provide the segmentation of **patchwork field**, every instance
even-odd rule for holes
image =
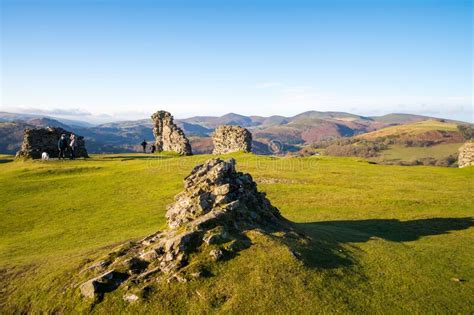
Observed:
[[[164,228],[166,205],[173,201],[173,196],[182,190],[182,180],[195,165],[209,159],[209,155],[182,157],[171,155],[118,154],[114,155],[94,155],[91,159],[74,161],[13,161],[12,156],[0,155],[0,308],[3,313],[78,312],[91,311],[95,313],[207,313],[212,312],[235,313],[449,313],[470,314],[474,313],[474,167],[461,169],[421,166],[408,167],[370,164],[364,159],[327,157],[289,158],[235,154],[238,169],[250,173],[269,199],[296,228],[312,239],[302,251],[302,259],[295,258],[277,238],[263,238],[256,230],[247,233],[253,244],[234,258],[216,264],[208,277],[186,283],[157,282],[142,300],[133,304],[123,301],[120,289],[107,294],[101,303],[93,304],[81,297],[76,286],[85,280],[79,271],[86,261],[102,256],[115,246],[128,240],[137,239]]]

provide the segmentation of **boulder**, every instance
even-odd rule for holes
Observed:
[[[189,142],[181,128],[174,124],[173,117],[169,112],[163,111],[158,111],[151,116],[151,118],[154,126],[153,133],[155,137],[155,143],[157,152],[167,151],[171,151],[176,152],[182,155],[192,155],[191,147]]]
[[[214,147],[213,154],[225,154],[233,152],[251,152],[252,139],[252,135],[247,129],[237,126],[223,125],[216,128],[212,136]]]
[[[111,270],[99,276],[89,280],[80,285],[80,290],[82,295],[87,298],[100,298],[104,293],[112,290],[119,286],[127,277],[127,276],[114,270]]]
[[[24,130],[24,135],[22,144],[20,149],[16,154],[16,158],[36,159],[40,159],[43,152],[47,152],[50,158],[56,158],[59,156],[58,141],[61,135],[65,134],[68,140],[72,132],[56,127],[48,127],[46,128],[38,128],[30,129],[28,128]],[[76,135],[79,146],[76,149],[76,157],[83,157],[87,159],[88,155],[85,145],[84,137]],[[69,149],[66,153],[69,157],[70,154]]]
[[[462,146],[460,147],[459,151],[458,160],[458,164],[459,168],[461,168],[474,165],[474,142],[470,141],[471,142],[467,142]]]

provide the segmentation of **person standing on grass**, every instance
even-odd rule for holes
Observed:
[[[58,159],[62,159],[61,158],[64,160],[65,159],[65,155],[68,145],[67,139],[65,134],[62,134],[58,142],[59,155]]]
[[[147,153],[146,152],[147,143],[145,139],[144,139],[142,143],[141,144],[141,145],[143,149],[143,153]]]
[[[75,159],[76,151],[78,145],[76,136],[72,133],[71,132],[70,138],[70,142],[69,144],[71,152],[71,155],[70,160]]]
[[[151,147],[151,151],[152,155],[154,152],[155,154],[156,148],[155,144],[152,144]]]

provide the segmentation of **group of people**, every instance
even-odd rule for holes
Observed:
[[[75,159],[76,155],[76,152],[78,145],[77,137],[72,132],[68,140],[66,134],[62,134],[58,142],[59,155],[59,159],[65,159],[66,157],[66,153],[69,149],[70,153],[70,159]]]
[[[148,152],[146,151],[148,143],[147,143],[145,139],[144,139],[142,143],[141,144],[141,145],[143,149],[143,153],[144,153]],[[153,154],[156,150],[156,145],[154,144],[153,143],[150,147],[150,153],[152,153]]]

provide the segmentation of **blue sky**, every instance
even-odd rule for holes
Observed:
[[[261,115],[293,115],[307,110],[344,111],[365,115],[377,115],[393,112],[406,112],[472,121],[472,38],[472,20],[473,6],[471,1],[389,1],[299,1],[229,0],[215,1],[75,0],[47,1],[1,0],[2,108],[8,110],[53,112],[60,110],[81,117],[108,115],[118,119],[146,117],[156,109],[167,109],[179,117],[198,115],[219,115],[230,112]]]

